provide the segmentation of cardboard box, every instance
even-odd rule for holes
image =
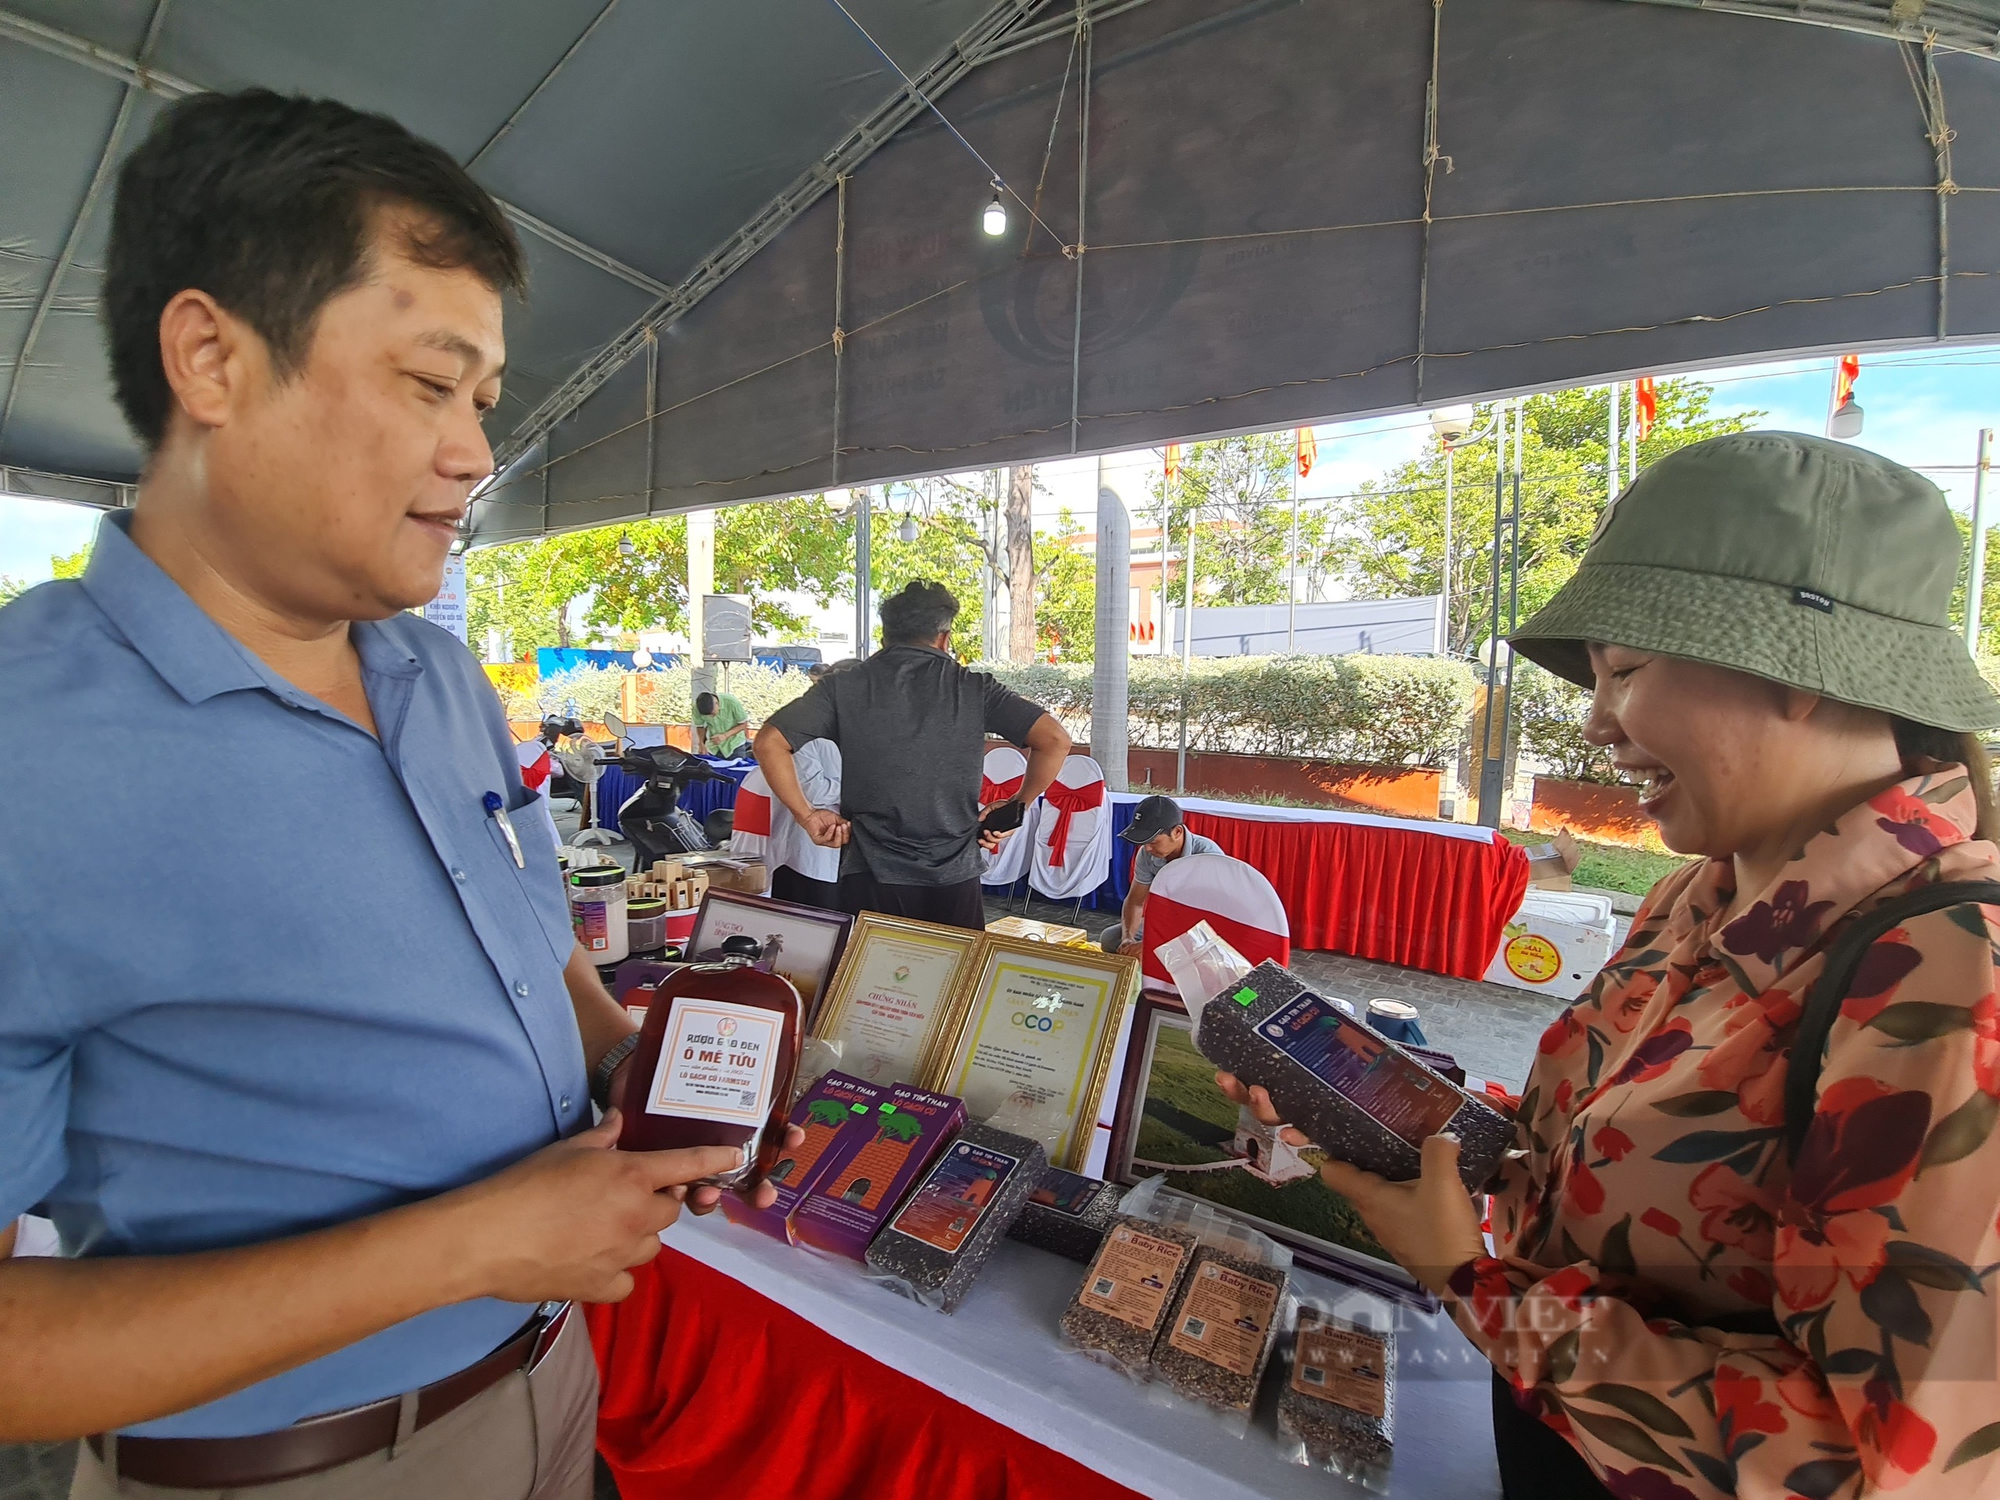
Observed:
[[[800,1148],[785,1155],[775,1166],[769,1180],[776,1185],[778,1196],[772,1207],[758,1211],[737,1193],[724,1194],[721,1206],[726,1218],[788,1242],[794,1240],[791,1219],[800,1202],[830,1171],[835,1171],[868,1145],[877,1132],[875,1109],[887,1096],[886,1088],[834,1071],[823,1075],[795,1104],[789,1119],[806,1133]]]
[[[1572,887],[1572,878],[1581,858],[1581,852],[1572,834],[1566,829],[1561,829],[1549,843],[1523,848],[1529,860],[1531,887],[1556,891],[1569,891]]]
[[[1497,950],[1484,976],[1487,981],[1573,1000],[1587,988],[1615,950],[1616,921],[1608,897],[1578,892],[1558,892],[1530,889],[1514,919],[1507,924]]]
[[[869,1245],[937,1154],[965,1121],[963,1101],[894,1083],[866,1118],[870,1128],[866,1142],[836,1168],[824,1173],[802,1198],[791,1217],[791,1238],[862,1262]]]
[[[1086,929],[1015,916],[1008,916],[988,923],[986,930],[997,935],[1012,936],[1053,945],[1076,946],[1093,946]]]

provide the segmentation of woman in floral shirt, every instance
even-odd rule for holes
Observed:
[[[1336,1163],[1325,1174],[1496,1366],[1495,1434],[1509,1500],[1612,1494],[1630,1499],[2000,1495],[2000,1018],[1993,968],[2000,907],[1956,906],[1911,918],[1865,952],[1824,1048],[1811,1120],[1794,1160],[1787,1147],[1785,1097],[1792,1042],[1829,941],[1855,916],[1926,883],[2000,877],[1990,772],[1972,729],[2000,723],[2000,707],[1947,623],[1959,538],[1941,495],[1919,476],[1868,453],[1812,438],[1766,432],[1711,440],[1656,462],[1607,514],[1573,580],[1514,639],[1522,653],[1596,690],[1587,734],[1636,780],[1669,848],[1705,856],[1651,891],[1615,961],[1544,1036],[1517,1113],[1520,1149],[1492,1184],[1493,1254],[1455,1175],[1456,1141],[1434,1137],[1419,1181],[1394,1184]]]

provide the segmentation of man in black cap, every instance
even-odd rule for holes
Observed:
[[[1139,847],[1135,856],[1132,885],[1123,904],[1120,924],[1104,928],[1099,942],[1106,952],[1137,956],[1141,951],[1143,911],[1152,883],[1165,864],[1190,854],[1224,853],[1216,842],[1187,829],[1179,804],[1165,795],[1153,795],[1141,801],[1130,824],[1119,836]]]

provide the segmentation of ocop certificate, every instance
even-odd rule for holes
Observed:
[[[1062,1136],[1047,1147],[1051,1162],[1065,1161],[1075,1139],[1079,1106],[1091,1084],[1116,984],[1113,975],[1065,970],[1003,956],[986,970],[942,1091],[964,1098],[969,1119],[987,1119],[1016,1093],[1039,1105],[1056,1100],[1066,1120]]]

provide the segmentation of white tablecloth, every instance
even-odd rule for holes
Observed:
[[[1057,1321],[1083,1275],[1083,1266],[1030,1247],[1006,1241],[955,1315],[942,1315],[867,1282],[855,1263],[788,1247],[715,1216],[684,1219],[662,1237],[666,1243],[785,1306],[846,1344],[1142,1494],[1161,1500],[1288,1500],[1367,1493],[1330,1475],[1283,1461],[1276,1448],[1270,1380],[1249,1436],[1241,1440],[1210,1419],[1150,1402],[1146,1389],[1060,1345]],[[1500,1494],[1490,1435],[1490,1367],[1446,1320],[1401,1308],[1393,1495],[1407,1500],[1487,1500]],[[1294,1281],[1300,1291],[1340,1296],[1337,1284],[1299,1270]]]

